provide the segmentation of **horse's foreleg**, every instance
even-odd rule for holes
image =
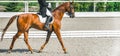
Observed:
[[[14,45],[14,43],[18,37],[23,33],[21,32],[17,32],[16,35],[14,35],[10,48],[8,52],[9,53],[10,53]]]
[[[48,31],[46,41],[45,42],[41,47],[39,51],[40,53],[42,51],[45,46],[48,42],[50,38],[52,31]]]
[[[24,35],[24,40],[29,50],[29,52],[30,50],[32,54],[33,53],[32,49],[28,42],[28,32],[25,32]]]
[[[61,35],[60,30],[56,30],[56,28],[54,31],[57,36],[58,39],[61,45],[64,52],[64,53],[68,53],[66,51],[66,48],[64,46]]]

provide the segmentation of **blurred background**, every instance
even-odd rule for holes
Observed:
[[[75,11],[78,12],[120,12],[120,2],[117,2],[120,0],[73,0],[78,2],[75,2],[74,7],[75,5]],[[25,10],[25,6],[24,2],[0,2],[0,12],[24,12],[25,11],[24,8]],[[28,3],[29,7],[29,12],[37,12],[39,8],[38,9],[38,5],[37,0],[0,0],[3,1],[29,1],[29,5]],[[52,8],[52,9],[56,8],[57,5],[58,7],[58,5],[62,3],[62,2],[57,3],[58,4],[56,5],[56,2],[53,1],[69,1],[67,0],[46,0],[50,2],[51,2]],[[111,1],[113,2],[108,2]]]

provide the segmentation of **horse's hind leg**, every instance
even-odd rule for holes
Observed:
[[[10,53],[14,45],[14,43],[18,37],[23,33],[18,31],[16,34],[17,35],[14,35],[10,48],[8,52],[9,53]]]
[[[33,53],[32,49],[28,42],[28,31],[26,32],[24,32],[24,40],[29,50],[29,52],[30,50],[32,54]]]
[[[39,51],[40,53],[42,51],[45,46],[48,42],[50,38],[52,31],[48,31],[46,41],[45,42],[41,47]]]

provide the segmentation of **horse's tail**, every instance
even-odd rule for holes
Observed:
[[[16,16],[11,17],[8,23],[4,29],[3,29],[1,37],[1,42],[3,39],[3,37],[8,28],[13,22],[17,17],[18,19],[18,15],[14,15]]]

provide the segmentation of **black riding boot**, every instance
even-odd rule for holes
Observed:
[[[47,19],[45,23],[44,28],[45,30],[50,31],[50,28],[49,23],[52,17],[48,16],[47,15]]]

